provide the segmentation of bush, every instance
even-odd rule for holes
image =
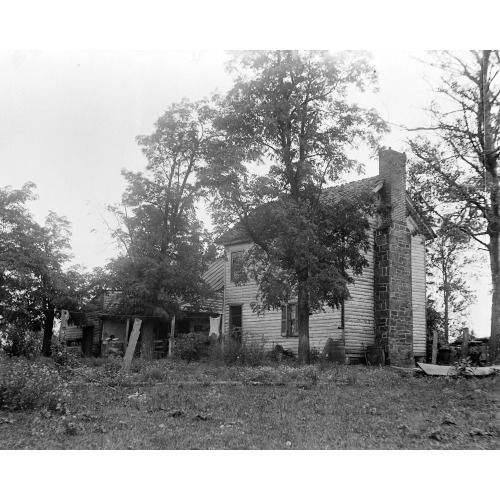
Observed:
[[[0,410],[45,409],[55,410],[60,408],[64,405],[71,395],[65,382],[52,361],[48,360],[42,360],[31,362],[25,358],[9,358],[5,356],[0,356]]]
[[[67,346],[66,342],[61,342],[57,337],[53,336],[51,343],[51,357],[57,365],[64,366],[77,366],[77,357],[69,352]]]
[[[211,346],[215,342],[206,333],[198,332],[190,332],[192,333],[181,335],[175,339],[174,350],[174,354],[175,356],[187,361],[197,361],[208,358],[210,354]]]
[[[31,359],[41,354],[43,339],[43,332],[34,332],[25,326],[12,324],[2,325],[0,332],[0,345],[3,352],[9,356],[24,356]]]
[[[268,357],[264,347],[264,342],[262,338],[260,341],[253,340],[243,341],[230,337],[222,344],[217,342],[212,345],[210,356],[210,361],[215,364],[232,365],[239,364],[237,365],[259,366],[265,363]]]

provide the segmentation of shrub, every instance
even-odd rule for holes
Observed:
[[[53,336],[51,343],[51,357],[57,365],[64,366],[75,366],[77,363],[77,357],[73,354],[69,353],[66,342],[61,342],[58,338]]]
[[[181,335],[175,339],[174,350],[174,354],[175,356],[187,361],[197,361],[209,357],[212,343],[214,342],[206,333],[198,332],[190,332],[192,333]]]
[[[210,361],[215,364],[232,365],[239,365],[258,366],[264,364],[267,360],[268,356],[265,350],[263,338],[258,341],[254,339],[241,341],[236,338],[228,337],[223,344],[217,342],[212,344],[210,355]]]
[[[62,407],[71,395],[65,382],[51,360],[42,360],[31,362],[25,358],[9,358],[5,356],[0,356],[0,409],[7,410],[36,409],[47,409],[54,410]]]
[[[0,336],[0,345],[3,352],[9,356],[24,356],[31,359],[41,354],[43,339],[43,332],[35,332],[29,329],[29,327],[13,324],[8,324],[1,327]]]

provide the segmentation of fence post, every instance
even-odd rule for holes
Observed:
[[[467,359],[468,355],[469,343],[469,329],[465,327],[462,331],[463,331],[462,349],[461,354],[461,358],[463,359]]]
[[[438,342],[438,333],[437,329],[434,329],[433,332],[432,357],[431,362],[433,364],[437,364],[437,354],[438,348],[437,350]]]
[[[122,372],[127,372],[130,368],[133,356],[137,343],[139,337],[140,329],[142,322],[142,320],[138,318],[135,318],[132,331],[130,337],[129,341],[125,355],[123,364],[122,368]]]
[[[174,353],[174,349],[175,333],[176,318],[174,314],[171,321],[171,329],[169,343],[168,353],[168,357],[172,357]]]

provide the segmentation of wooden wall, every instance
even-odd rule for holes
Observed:
[[[412,291],[413,317],[413,351],[414,356],[425,356],[426,352],[426,285],[425,262],[425,240],[419,235],[414,235],[412,238]]]
[[[345,328],[346,352],[348,356],[355,358],[364,358],[364,354],[365,350],[368,345],[373,345],[375,340],[374,309],[374,254],[373,250],[374,242],[373,231],[370,231],[370,248],[366,255],[369,265],[363,272],[361,276],[355,277],[355,283],[350,289],[351,299],[345,302]]]
[[[341,311],[328,308],[323,312],[314,313],[310,318],[310,347],[322,350],[328,338],[340,341],[344,332],[347,355],[352,358],[363,358],[366,347],[375,343],[374,324],[374,273],[373,232],[370,232],[370,249],[367,254],[369,265],[364,271],[362,275],[355,278],[355,283],[350,289],[351,299],[345,302],[345,328],[343,333],[341,327]],[[239,244],[226,247],[227,255],[225,269],[225,279],[226,287],[224,319],[226,333],[228,329],[229,305],[242,305],[242,322],[247,340],[253,339],[259,342],[263,342],[265,347],[270,349],[277,343],[297,354],[298,344],[298,337],[281,337],[281,310],[269,311],[259,316],[251,311],[250,303],[256,300],[257,286],[254,281],[237,286],[230,280],[230,252],[250,249],[250,244]],[[412,237],[412,286],[413,316],[413,342],[414,356],[425,356],[425,333],[426,327],[425,304],[426,300],[425,265],[425,241],[419,234]]]
[[[267,349],[271,349],[274,345],[279,344],[297,354],[298,346],[298,337],[281,337],[281,310],[267,311],[259,316],[251,310],[250,303],[255,301],[258,289],[256,283],[252,281],[238,286],[231,282],[230,275],[230,253],[250,248],[250,244],[239,244],[227,247],[227,255],[225,272],[226,294],[226,304],[224,313],[225,331],[228,331],[229,311],[229,305],[242,305],[242,325],[247,339],[262,342]],[[373,253],[371,249],[367,255],[369,266],[362,275],[355,278],[355,284],[351,289],[351,299],[345,303],[345,328],[346,350],[347,355],[353,357],[363,357],[363,348],[374,343],[373,294]],[[310,347],[322,351],[328,338],[341,341],[343,332],[341,328],[341,311],[326,307],[324,312],[314,313],[310,318]],[[373,247],[373,234],[371,239]]]

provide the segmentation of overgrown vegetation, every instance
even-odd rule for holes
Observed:
[[[296,361],[271,362],[258,366],[240,364],[219,364],[172,359],[147,362],[137,359],[127,375],[120,373],[120,360],[83,359],[73,368],[58,365],[51,359],[29,360],[2,356],[0,360],[0,448],[6,449],[383,449],[498,449],[500,442],[500,377],[483,379],[455,378],[420,378],[389,368],[327,364],[299,366]]]
[[[29,359],[35,358],[37,356],[41,353],[43,338],[43,332],[35,332],[30,328],[16,324],[5,324],[0,331],[0,351],[9,356],[23,356]]]
[[[68,383],[56,366],[50,359],[39,359],[35,361],[31,361],[24,358],[10,358],[0,354],[0,409],[12,411],[19,410],[59,410],[68,402],[72,392],[68,387]]]
[[[270,353],[265,350],[264,343],[264,339],[254,339],[248,332],[242,335],[234,336],[228,336],[223,345],[219,339],[211,338],[204,333],[191,333],[177,338],[175,342],[175,356],[181,359],[189,362],[196,361],[206,361],[217,366],[238,364],[243,365],[258,366],[270,362]]]

